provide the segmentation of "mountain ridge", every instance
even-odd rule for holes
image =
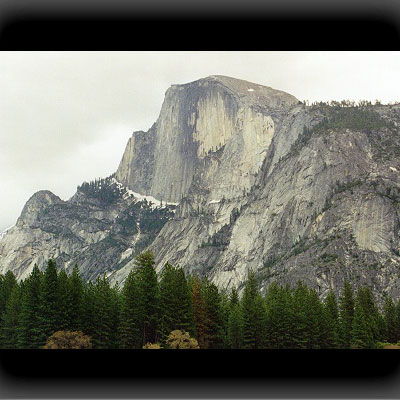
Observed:
[[[292,95],[261,85],[216,74],[184,85],[173,85],[167,91],[158,119],[147,132],[137,131],[131,135],[116,173],[98,193],[95,189],[80,190],[68,202],[42,191],[39,204],[27,202],[23,220],[28,222],[10,229],[0,241],[0,273],[21,263],[19,268],[14,268],[21,277],[30,269],[38,254],[49,257],[53,248],[60,268],[69,268],[78,261],[87,280],[106,272],[113,283],[123,281],[134,265],[134,254],[141,249],[152,249],[159,273],[167,261],[184,267],[185,271],[208,277],[221,287],[241,287],[250,269],[256,271],[262,289],[273,281],[293,286],[300,279],[317,288],[323,298],[330,289],[339,292],[345,279],[369,285],[380,299],[385,294],[399,296],[399,199],[400,199],[400,166],[396,152],[400,149],[400,107],[397,105],[328,105],[323,103],[307,106]],[[154,205],[137,205],[146,199],[153,199]],[[89,194],[90,190],[107,201],[103,202]],[[94,255],[102,252],[111,256],[100,259]],[[121,189],[121,196],[112,194]]]

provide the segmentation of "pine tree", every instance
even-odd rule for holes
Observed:
[[[195,333],[193,307],[191,296],[183,269],[174,267],[167,263],[164,268],[160,282],[160,307],[161,311],[160,318],[160,324],[159,328],[161,341],[164,342],[172,330],[183,330],[189,332],[191,336]]]
[[[351,347],[356,348],[372,348],[374,345],[374,343],[372,331],[369,326],[370,321],[363,308],[360,302],[356,301],[353,321],[352,338],[351,343]]]
[[[41,343],[41,338],[40,321],[39,317],[41,296],[40,295],[42,274],[36,264],[32,272],[25,282],[21,282],[21,290],[22,292],[21,303],[18,332],[17,343],[18,348],[23,349],[35,349],[40,347]]]
[[[68,283],[68,291],[69,295],[68,298],[70,313],[70,331],[82,331],[83,321],[83,301],[84,285],[80,276],[79,270],[76,264],[69,278]]]
[[[292,325],[293,329],[292,334],[292,344],[294,348],[308,348],[310,338],[308,315],[308,299],[309,295],[307,287],[301,282],[298,283],[293,293],[292,301],[293,321]]]
[[[139,292],[141,319],[140,327],[142,339],[142,346],[149,342],[155,344],[158,340],[159,306],[159,287],[156,272],[154,266],[155,264],[153,255],[149,250],[137,256],[136,260],[136,264],[138,268],[139,288]]]
[[[308,298],[307,302],[308,306],[307,310],[307,331],[308,341],[307,348],[311,349],[320,348],[324,346],[324,342],[326,330],[326,322],[324,317],[323,306],[315,289],[309,289],[308,294]]]
[[[111,289],[111,315],[113,327],[110,337],[110,348],[117,349],[121,347],[121,339],[119,333],[120,320],[121,316],[121,311],[122,301],[120,288],[117,282]]]
[[[93,309],[95,317],[93,323],[94,323],[92,336],[94,348],[101,349],[113,348],[113,330],[118,328],[114,326],[113,307],[113,296],[111,287],[109,282],[105,275],[102,277],[98,277],[94,289],[94,305]]]
[[[339,323],[339,312],[335,293],[332,291],[330,291],[325,299],[324,306],[324,313],[326,321],[325,346],[323,347],[330,348],[338,348]]]
[[[221,312],[222,334],[222,345],[221,343],[222,348],[230,348],[229,334],[228,329],[229,331],[229,318],[231,310],[230,296],[228,294],[226,290],[222,290],[220,296]]]
[[[12,271],[7,271],[7,272],[4,276],[0,274],[0,320],[1,322],[1,317],[4,312],[6,308],[6,304],[9,298],[14,287],[17,283],[15,276]],[[1,323],[0,321],[0,325],[1,327]]]
[[[204,297],[202,290],[202,285],[200,280],[197,276],[191,281],[192,294],[193,306],[195,319],[195,323],[198,343],[201,349],[208,348],[207,327],[207,314],[205,302]]]
[[[265,332],[266,310],[264,301],[259,292],[255,274],[251,271],[249,274],[248,279],[245,285],[244,291],[241,304],[242,305],[243,321],[243,347],[251,349],[259,349],[264,347],[265,337]]]
[[[19,319],[21,300],[21,289],[17,283],[13,288],[6,304],[5,310],[2,316],[2,324],[0,333],[1,345],[2,348],[11,349],[17,348],[18,331],[19,323]]]
[[[397,331],[396,337],[396,341],[399,342],[400,340],[400,299],[399,299],[396,305],[396,333]]]
[[[97,317],[95,314],[95,285],[90,281],[83,285],[82,302],[82,318],[80,322],[82,332],[92,338],[92,342],[95,335],[96,334],[95,325],[97,321]]]
[[[383,312],[384,310],[385,333],[385,341],[392,343],[397,343],[397,328],[398,330],[397,323],[396,307],[392,298],[388,296],[385,297]]]
[[[295,321],[294,308],[293,304],[294,304],[292,291],[288,283],[284,286],[286,287],[282,287],[281,290],[282,301],[284,305],[284,316],[282,319],[282,348],[294,348],[295,346],[294,339],[292,333],[295,329]]]
[[[352,337],[352,327],[354,311],[354,300],[353,289],[350,283],[346,280],[344,283],[342,294],[340,298],[339,309],[339,342],[341,348],[350,348]]]
[[[206,316],[206,332],[207,348],[221,348],[223,344],[223,336],[224,338],[222,315],[221,301],[221,297],[217,287],[212,283],[205,279],[202,286],[203,296],[205,304]]]
[[[242,348],[243,344],[243,318],[241,306],[239,300],[238,291],[234,287],[231,292],[230,301],[230,311],[228,321],[228,346],[233,349],[238,349]]]
[[[290,306],[287,295],[287,289],[280,287],[274,282],[269,286],[266,296],[267,315],[266,330],[266,347],[279,349],[287,347],[287,333],[290,332]]]
[[[73,316],[71,308],[70,291],[69,283],[69,279],[64,269],[63,269],[58,273],[57,290],[57,309],[58,313],[57,318],[57,330],[66,331],[72,331],[71,322]]]
[[[378,332],[378,312],[370,289],[366,287],[360,287],[357,291],[355,305],[354,317],[352,327],[352,336],[351,345],[355,348],[373,348],[378,340],[379,339]]]
[[[44,273],[40,293],[40,304],[39,331],[40,329],[39,338],[40,346],[44,346],[47,338],[57,331],[59,330],[59,322],[58,281],[58,277],[55,260],[49,259],[46,269]]]
[[[137,272],[135,271],[131,271],[126,279],[122,292],[121,319],[120,327],[121,343],[121,347],[125,349],[130,349],[141,348],[142,343],[142,339],[140,327],[140,313],[139,286]]]

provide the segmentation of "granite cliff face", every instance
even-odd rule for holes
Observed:
[[[299,102],[291,95],[270,88],[218,75],[184,85],[174,85],[167,90],[164,102],[158,120],[148,132],[135,132],[129,140],[119,167],[116,173],[116,179],[134,191],[173,202],[179,202],[189,191],[196,175],[200,176],[211,196],[222,197],[232,197],[242,195],[244,187],[249,190],[264,159],[281,114],[289,107]],[[276,109],[277,118],[275,123],[267,109]]]
[[[134,265],[134,255],[145,248],[154,251],[159,272],[167,261],[181,265],[189,272],[208,276],[221,287],[242,286],[250,268],[255,271],[263,288],[273,281],[294,284],[300,279],[319,290],[322,297],[331,289],[339,290],[347,278],[355,284],[368,284],[380,298],[385,292],[394,297],[400,296],[399,217],[400,191],[400,106],[305,105],[289,94],[256,84],[222,76],[213,76],[187,84],[174,85],[168,90],[158,119],[148,132],[133,132],[116,173],[94,191],[83,185],[72,199],[65,202],[49,192],[38,192],[27,203],[16,225],[0,239],[0,273],[12,268],[22,279],[37,262],[40,266],[50,256],[55,256],[60,267],[71,269],[76,262],[88,280],[106,272],[113,282],[123,281]],[[140,201],[144,195],[152,197],[153,205]],[[111,190],[118,194],[103,196]]]
[[[93,279],[105,273],[109,276],[128,262],[139,252],[152,242],[164,224],[173,217],[175,207],[168,205],[161,207],[137,196],[117,183],[114,178],[108,178],[88,187],[83,184],[69,201],[63,201],[49,191],[41,191],[34,194],[27,202],[15,226],[8,230],[0,242],[0,273],[4,273],[10,268],[20,280],[24,278],[32,271],[34,265],[44,266],[49,258],[55,258],[59,267],[71,272],[76,263],[79,267],[82,276],[87,279]]]

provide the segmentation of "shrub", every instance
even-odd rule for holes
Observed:
[[[173,330],[169,335],[166,342],[168,348],[173,349],[198,349],[200,348],[196,339],[190,337],[189,333],[182,330]]]
[[[161,348],[160,344],[156,343],[151,343],[149,342],[147,343],[141,348],[146,349],[161,349]]]
[[[92,348],[91,338],[83,333],[79,331],[57,331],[46,340],[46,345],[42,347],[45,349],[88,349]]]

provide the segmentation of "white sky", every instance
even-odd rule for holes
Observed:
[[[400,52],[0,52],[0,231],[15,223],[25,203],[34,192],[45,188],[66,200],[74,194],[77,185],[86,180],[107,176],[116,171],[128,138],[134,130],[148,130],[157,119],[166,90],[172,84],[188,82],[211,75],[226,75],[254,82],[288,92],[301,100],[318,100],[367,99],[373,101],[378,98],[384,103],[400,100]]]

